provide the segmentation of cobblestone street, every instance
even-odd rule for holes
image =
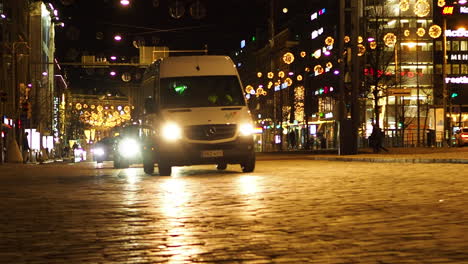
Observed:
[[[468,263],[468,181],[466,164],[424,164],[352,162],[307,160],[298,158],[287,160],[258,160],[255,173],[241,174],[239,166],[231,165],[223,172],[216,171],[213,166],[201,166],[176,168],[172,177],[146,176],[141,167],[119,170],[112,169],[111,163],[105,163],[103,168],[97,168],[95,163],[57,163],[38,165],[5,165],[1,167],[0,204],[0,263],[321,263],[389,263]]]

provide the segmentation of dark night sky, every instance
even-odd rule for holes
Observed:
[[[123,7],[119,4],[119,0],[75,0],[74,4],[64,5],[67,0],[55,0],[55,5],[59,10],[59,18],[65,22],[66,28],[57,28],[57,55],[63,62],[73,58],[70,54],[76,55],[74,49],[79,52],[87,51],[98,53],[121,53],[131,56],[130,54],[138,55],[138,51],[131,43],[136,39],[144,39],[147,45],[168,46],[172,49],[202,49],[206,43],[211,54],[226,54],[239,47],[239,42],[244,38],[250,38],[256,30],[265,31],[267,27],[267,18],[269,9],[267,0],[242,0],[234,1],[212,0],[199,0],[206,8],[206,17],[199,19],[194,19],[189,13],[189,6],[196,0],[184,1],[185,15],[178,19],[172,18],[169,13],[169,4],[176,0],[159,0],[159,7],[153,7],[153,0],[133,0],[131,6]],[[124,40],[120,43],[115,42],[111,37],[117,32],[123,34]],[[96,39],[97,32],[102,32],[104,37],[100,40]]]
[[[227,55],[239,48],[241,39],[250,39],[257,31],[266,34],[268,26],[269,6],[271,0],[198,0],[207,9],[204,18],[196,19],[190,15],[190,7],[196,0],[177,1],[184,3],[185,13],[180,19],[174,19],[169,12],[169,6],[177,0],[158,0],[159,6],[155,7],[152,0],[131,0],[131,5],[127,7],[122,7],[119,0],[51,0],[59,12],[59,19],[65,23],[65,28],[56,27],[56,56],[61,63],[70,62],[79,62],[82,55],[92,55],[108,57],[112,54],[126,59],[120,62],[131,62],[132,58],[138,58],[139,51],[132,43],[136,40],[144,40],[146,46],[167,46],[172,50],[201,50],[207,43],[209,54],[216,54]],[[90,92],[99,90],[101,79],[96,73],[90,74],[80,67],[73,67],[72,71],[69,66],[67,73],[73,87]],[[303,5],[306,0],[275,0],[279,3],[277,12],[278,20],[285,19],[297,12],[305,12]],[[114,33],[119,33],[123,36],[124,40],[120,42],[113,41]],[[289,14],[282,14],[280,7],[287,5],[290,10]]]

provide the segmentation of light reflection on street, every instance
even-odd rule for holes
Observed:
[[[246,176],[241,176],[239,179],[239,187],[241,194],[249,195],[250,194],[254,194],[258,192],[258,188],[257,177],[249,175],[244,175]]]
[[[154,206],[161,208],[161,212],[165,215],[167,223],[166,227],[168,235],[167,238],[167,247],[166,249],[171,256],[168,263],[185,263],[186,261],[190,261],[191,257],[197,255],[201,252],[201,247],[194,242],[193,234],[184,222],[184,219],[192,218],[196,217],[190,215],[191,210],[188,209],[188,202],[190,201],[191,195],[190,191],[185,180],[182,178],[176,178],[172,177],[160,185],[161,187],[162,197],[161,204]],[[177,177],[179,169],[173,170],[173,174]]]
[[[238,188],[241,195],[244,195],[244,198],[242,200],[245,205],[245,209],[240,216],[246,219],[252,219],[256,218],[257,211],[261,208],[263,204],[262,200],[261,191],[261,187],[259,183],[259,180],[257,176],[247,175],[239,177],[238,182],[239,186]]]

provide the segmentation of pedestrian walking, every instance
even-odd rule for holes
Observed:
[[[294,130],[291,130],[288,135],[288,138],[290,146],[291,149],[295,149],[296,147],[296,135]]]
[[[381,129],[376,125],[374,125],[373,128],[372,132],[369,138],[369,145],[373,148],[373,152],[375,153],[379,153],[381,149],[387,152],[388,152],[388,149],[383,146],[383,143],[385,136]]]
[[[29,153],[30,149],[28,139],[29,132],[25,132],[23,136],[22,145],[23,162],[26,163],[29,161]]]

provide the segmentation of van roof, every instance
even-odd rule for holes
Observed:
[[[227,75],[238,75],[235,65],[230,57],[217,55],[204,55],[200,56],[176,56],[164,58],[160,62],[160,77],[163,78],[173,77],[190,76],[204,76]]]

